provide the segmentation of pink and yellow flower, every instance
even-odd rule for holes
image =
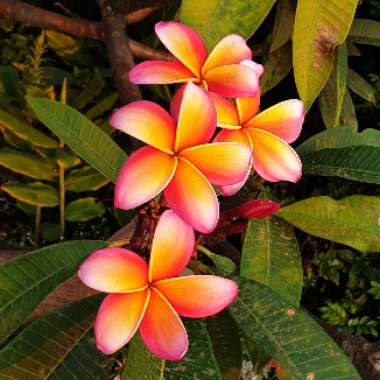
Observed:
[[[122,168],[116,181],[115,194],[115,207],[123,209],[132,209],[150,200],[163,191],[168,205],[187,223],[200,232],[209,233],[215,228],[219,217],[219,204],[214,190],[210,183],[221,186],[232,184],[243,180],[251,161],[251,150],[246,145],[234,142],[222,142],[207,144],[214,134],[216,127],[216,115],[213,103],[204,91],[192,83],[188,83],[185,88],[176,126],[174,120],[163,108],[149,101],[137,101],[122,107],[113,114],[110,121],[114,127],[141,140],[149,145],[138,150],[131,155]]]
[[[304,109],[302,101],[295,99],[283,101],[258,114],[260,96],[241,98],[237,98],[234,103],[214,93],[209,93],[217,111],[217,123],[222,129],[213,141],[220,142],[233,141],[247,144],[252,150],[252,159],[253,167],[262,178],[271,182],[284,181],[298,182],[302,174],[302,165],[298,155],[289,144],[296,140],[300,134],[304,118]],[[249,174],[249,169],[244,180],[233,185],[221,186],[222,193],[226,195],[232,195],[243,186]]]
[[[112,354],[129,342],[138,329],[142,339],[149,350],[163,360],[179,360],[186,354],[188,347],[188,337],[184,326],[179,316],[194,318],[201,318],[216,314],[233,302],[238,293],[238,287],[233,281],[212,275],[193,275],[182,277],[176,277],[188,264],[194,248],[194,231],[172,211],[168,210],[163,213],[158,223],[153,240],[149,266],[139,255],[127,249],[112,247],[99,250],[90,255],[81,266],[78,275],[87,286],[97,290],[109,293],[100,305],[95,324],[95,335],[97,347],[105,354]]]
[[[163,44],[177,59],[173,61],[162,61],[156,60],[143,62],[135,66],[129,73],[130,81],[137,84],[163,84],[191,82],[200,85],[206,89],[229,98],[254,96],[258,92],[259,84],[257,70],[261,66],[252,61],[252,51],[241,36],[233,34],[222,39],[209,54],[204,43],[198,34],[186,25],[176,22],[158,22],[155,27],[156,33]]]

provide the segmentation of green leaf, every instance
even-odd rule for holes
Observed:
[[[66,169],[69,169],[79,165],[81,162],[80,158],[69,151],[65,149],[50,149],[36,148],[35,150],[43,157],[53,162]]]
[[[106,247],[107,243],[100,241],[95,241],[84,240],[66,242],[54,245],[31,252],[6,263],[0,266],[0,318],[2,322],[0,325],[0,342],[3,341],[15,331],[23,321],[47,295],[61,283],[76,273],[80,264],[89,254],[98,249]]]
[[[182,360],[177,362],[163,361],[151,354],[145,347],[141,339],[137,336],[133,339],[129,346],[128,354],[126,364],[121,380],[191,380],[195,379],[208,380],[222,380],[221,374],[212,350],[211,341],[206,329],[201,322],[194,320],[186,320],[185,323],[189,338],[189,349],[187,354]]]
[[[0,151],[0,164],[8,169],[13,171],[33,178],[50,180],[58,175],[57,168],[51,165],[49,161],[45,161],[37,155],[31,153],[23,152],[8,148],[2,148]]]
[[[239,298],[230,308],[230,312],[240,327],[247,339],[251,340],[259,347],[263,349],[280,363],[291,378],[295,380],[320,379],[331,380],[335,379],[344,380],[361,380],[350,360],[331,338],[316,323],[313,319],[300,309],[295,309],[284,299],[267,287],[247,279],[239,278],[238,282],[240,290]]]
[[[95,69],[95,73],[94,77],[85,89],[72,101],[71,106],[77,110],[81,110],[93,100],[97,96],[98,96],[105,86],[106,84],[98,69]]]
[[[348,80],[347,84],[350,89],[359,96],[364,99],[371,103],[375,104],[376,102],[375,90],[374,90],[373,86],[369,83],[362,77],[353,70],[352,69],[348,69]]]
[[[239,330],[235,322],[227,311],[223,311],[212,318],[207,318],[207,329],[210,335],[215,356],[222,374],[223,380],[240,380],[242,361],[242,353]]]
[[[58,56],[64,59],[70,60],[73,57],[79,54],[82,46],[80,42],[72,37],[67,35],[63,33],[58,32],[49,30],[44,31],[47,38],[48,47],[54,51],[55,51]]]
[[[86,112],[85,116],[92,120],[93,120],[101,116],[106,112],[110,110],[118,99],[118,94],[116,93],[111,93],[105,97],[101,100],[95,105]]]
[[[358,129],[358,121],[356,115],[355,105],[353,103],[351,95],[349,91],[346,91],[344,98],[342,111],[341,115],[340,120],[341,125],[352,129],[355,131],[359,130]]]
[[[262,23],[275,3],[275,0],[251,0],[248,2],[245,0],[211,0],[207,1],[201,0],[182,0],[180,11],[180,20],[198,32],[201,36],[210,50],[224,37],[230,34],[234,33],[238,34],[247,39],[255,32]]]
[[[109,183],[109,180],[91,167],[90,166],[86,166],[82,168],[75,169],[69,172],[65,178],[65,189],[71,191],[76,192],[91,191],[95,191],[99,189],[108,183]]]
[[[204,254],[213,262],[215,266],[221,273],[226,274],[230,274],[235,272],[236,270],[236,266],[234,262],[229,258],[222,255],[219,255],[212,252],[206,248],[198,245],[197,247],[198,251],[202,252]]]
[[[8,183],[1,186],[1,189],[17,200],[34,206],[45,207],[56,207],[59,203],[59,197],[58,192],[53,186],[49,185],[39,182],[34,182],[30,183]]]
[[[369,146],[355,146],[346,148],[332,149],[325,149],[302,156],[303,170],[305,174],[310,174],[314,175],[339,177],[361,182],[373,183],[380,184],[380,148]]]
[[[42,223],[41,226],[41,236],[45,241],[52,242],[58,240],[60,236],[60,225],[56,223]]]
[[[359,195],[354,195],[337,201],[327,196],[314,197],[299,201],[288,206],[281,208],[276,214],[298,228],[312,235],[344,244],[352,247],[362,252],[380,252],[380,246],[379,220],[380,210],[380,197]]]
[[[24,121],[19,119],[11,114],[0,108],[0,124],[12,131],[15,135],[21,139],[28,141],[34,145],[45,148],[58,148],[58,142],[51,137],[43,133],[29,125]]]
[[[279,0],[278,3],[275,20],[273,28],[271,44],[270,49],[270,54],[284,45],[290,40],[292,35],[295,15],[295,6],[293,0]]]
[[[257,281],[267,286],[281,295],[295,306],[299,305],[301,296],[303,281],[302,261],[298,246],[297,241],[292,228],[288,223],[276,217],[259,219],[250,219],[243,243],[240,271],[241,276]]]
[[[27,96],[26,99],[37,116],[47,127],[61,139],[77,154],[103,175],[113,181],[115,181],[119,170],[127,157],[124,151],[105,133],[95,124],[77,111],[69,106],[51,100],[40,98],[35,98]]]
[[[352,129],[339,127],[341,128],[329,129],[313,136],[300,145],[296,150],[301,156],[324,149],[333,148],[341,148],[359,145],[375,146],[380,147],[380,131],[370,128],[366,129],[360,133],[355,132]]]
[[[332,71],[334,64],[334,50],[336,46],[342,44],[346,38],[353,20],[358,2],[358,0],[299,0],[297,6],[293,37],[293,58],[294,74],[298,93],[305,104],[305,108],[309,110],[312,104],[319,94],[325,85]]]
[[[375,20],[367,19],[361,19],[359,18],[354,20],[352,27],[349,34],[349,38],[351,42],[355,42],[361,44],[366,44],[376,46],[380,46],[380,22]]]
[[[81,198],[71,202],[67,205],[65,214],[66,220],[73,222],[85,222],[94,218],[102,216],[106,212],[104,205],[99,201],[92,197],[87,197],[85,198]]]
[[[284,79],[290,72],[292,68],[292,54],[291,43],[289,42],[284,45],[273,52],[269,54],[268,58],[264,64],[264,71],[260,82],[261,84],[261,93],[263,94],[274,87]]]
[[[17,102],[22,105],[25,103],[24,98],[25,91],[19,79],[17,72],[13,67],[9,66],[0,66],[0,94],[3,94],[7,101],[7,103]]]
[[[12,132],[9,129],[3,128],[3,136],[5,141],[11,146],[17,149],[21,150],[25,150],[27,151],[31,149],[30,145],[27,141],[20,139]],[[1,130],[1,126],[0,124],[0,128]]]
[[[11,380],[54,380],[72,379],[91,380],[103,380],[109,375],[111,366],[114,360],[112,356],[103,355],[95,348],[92,329],[95,314],[99,304],[99,295],[81,300],[54,311],[33,322],[25,328],[7,345],[0,352],[0,377]]]
[[[336,106],[333,127],[338,127],[343,106],[345,94],[347,90],[348,61],[347,48],[345,42],[343,44],[337,47],[337,52],[336,75]]]
[[[35,215],[36,209],[35,207],[23,202],[17,201],[15,206],[24,212],[28,215]]]

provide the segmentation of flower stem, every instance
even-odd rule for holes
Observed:
[[[34,243],[37,248],[39,245],[40,232],[41,222],[41,206],[36,206],[35,219],[35,230]]]

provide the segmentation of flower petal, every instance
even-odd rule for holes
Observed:
[[[220,277],[209,275],[195,275],[175,278],[164,280],[154,283],[154,288],[158,289],[167,299],[178,313],[180,315],[185,317],[198,318],[208,317],[217,313],[232,303],[238,294],[239,289],[236,283],[230,280]]]
[[[212,101],[215,107],[217,118],[217,125],[222,128],[231,129],[240,129],[240,123],[237,111],[235,104],[229,101],[225,98],[213,92],[209,91],[208,94]]]
[[[232,64],[238,64],[242,61],[252,59],[252,53],[251,49],[247,46],[246,41],[240,36],[235,34],[231,34],[223,38],[214,48],[211,52],[206,61],[202,69],[203,75],[208,71],[214,68],[221,66]]]
[[[139,256],[135,253],[127,249],[112,247],[98,250],[91,254],[81,265],[78,274],[79,278],[88,286],[99,291],[111,293],[118,293],[135,291],[147,287],[148,277],[148,266],[144,259]]]
[[[183,97],[184,91],[187,85],[183,84],[177,89],[171,101],[170,106],[170,113],[172,117],[175,121],[177,121]]]
[[[252,140],[253,146],[253,165],[260,176],[267,180],[272,182],[285,181],[297,182],[300,178],[302,174],[302,165],[300,159],[294,149],[283,140],[276,136],[258,128],[248,128]]]
[[[166,200],[172,209],[188,224],[198,231],[205,233],[209,233],[214,230],[217,224],[219,216],[219,204],[215,193],[212,187],[206,178],[189,162],[183,158],[179,158],[176,173],[171,181],[164,191]]]
[[[254,199],[239,206],[232,209],[228,210],[223,213],[224,216],[234,217],[251,218],[262,218],[270,216],[279,210],[280,206],[279,203],[264,199]]]
[[[239,182],[244,179],[247,171],[250,167],[252,152],[250,147],[244,144],[233,142],[219,142],[192,147],[182,151],[180,157],[183,157],[192,163],[197,169],[201,171],[212,184],[221,185],[230,185]]]
[[[155,31],[161,41],[168,50],[196,76],[199,77],[203,65],[206,59],[208,52],[202,40],[198,34],[186,25],[176,22],[158,22],[155,26]]]
[[[161,216],[157,225],[154,235],[151,252],[149,268],[149,281],[155,281],[175,276],[179,274],[187,265],[194,249],[194,234],[193,229],[180,218],[171,210],[166,210]]]
[[[233,130],[222,129],[216,136],[213,141],[216,142],[237,142],[248,145],[252,148],[252,145],[251,140],[249,135],[246,131],[245,129]]]
[[[246,60],[244,60],[240,62],[240,64],[245,66],[248,67],[254,71],[255,71],[259,78],[260,78],[264,71],[264,69],[263,65],[257,63],[250,59]]]
[[[148,349],[157,356],[163,360],[169,360],[176,361],[182,359],[188,349],[188,338],[186,330],[181,320],[175,310],[161,293],[155,289],[151,287],[151,295],[148,307],[140,326],[140,331],[141,337]]]
[[[94,329],[97,348],[105,354],[112,354],[128,343],[135,333],[138,328],[143,317],[149,301],[149,290],[147,289],[142,291],[128,294],[110,294],[104,299],[98,311]]]
[[[141,100],[135,101],[118,109],[110,118],[110,122],[112,126],[150,145],[167,153],[171,153],[174,147],[175,133],[175,127],[174,122],[170,115],[160,106],[150,101]]]
[[[185,66],[180,61],[168,61],[152,60],[140,63],[134,66],[129,73],[129,79],[132,83],[139,84],[166,84],[187,82],[195,79],[195,75]]]
[[[206,143],[210,140],[216,129],[216,114],[214,106],[212,102],[204,90],[197,86],[189,82],[185,87],[179,113],[178,118],[175,147],[175,151],[178,152],[184,149],[192,146]]]
[[[277,136],[289,143],[290,143],[296,140],[300,134],[305,115],[304,110],[303,102],[295,99],[285,101],[281,102],[271,107],[260,113],[246,123],[247,127],[259,128]]]
[[[256,96],[251,97],[237,98],[236,101],[236,105],[239,117],[240,122],[240,126],[241,125],[245,124],[248,120],[252,119],[259,111],[260,103],[260,90],[259,90]]]
[[[209,91],[215,92],[223,96],[231,98],[254,96],[257,94],[259,87],[259,82],[257,73],[251,69],[241,64],[232,64],[230,65],[221,66],[208,71],[205,75],[205,79],[207,82]]]
[[[224,196],[231,196],[235,194],[244,186],[248,179],[251,172],[252,165],[253,161],[253,158],[251,158],[250,162],[245,174],[244,178],[240,182],[230,185],[219,186],[220,193]]]
[[[137,207],[150,200],[160,193],[167,185],[173,176],[176,168],[176,158],[151,147],[147,146],[139,149],[132,154],[127,160],[121,169],[118,176],[115,187],[115,207],[127,210]]]

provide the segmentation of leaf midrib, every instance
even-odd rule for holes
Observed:
[[[114,173],[119,169],[114,167],[106,160],[104,158],[97,150],[93,149],[92,145],[88,144],[86,140],[80,140],[83,145],[100,161],[104,163],[110,170],[110,171]],[[43,115],[40,120],[44,120],[49,119],[54,123],[55,121],[64,132],[66,134],[71,136],[69,137],[74,137],[78,138],[79,134],[73,133],[71,129],[67,128],[61,119],[57,118],[50,114],[48,115]],[[115,176],[110,176],[98,168],[89,163],[89,165],[109,179],[114,182],[115,180]],[[34,103],[34,107],[37,109],[41,116],[43,110],[39,104]],[[75,145],[68,142],[66,142],[68,146]],[[82,130],[82,126],[79,129],[80,132]],[[90,120],[89,123],[93,123]],[[74,152],[76,150],[72,148]],[[84,115],[78,113],[82,116]]]
[[[277,352],[282,352],[289,363],[294,368],[295,372],[300,379],[303,379],[303,373],[299,371],[297,366],[296,365],[287,354],[282,347],[281,343],[278,342],[275,338],[275,337],[267,328],[261,321],[260,319],[255,316],[255,315],[240,297],[237,302],[240,302],[243,307],[247,310],[248,314],[252,316],[255,320],[270,338],[277,348]]]

